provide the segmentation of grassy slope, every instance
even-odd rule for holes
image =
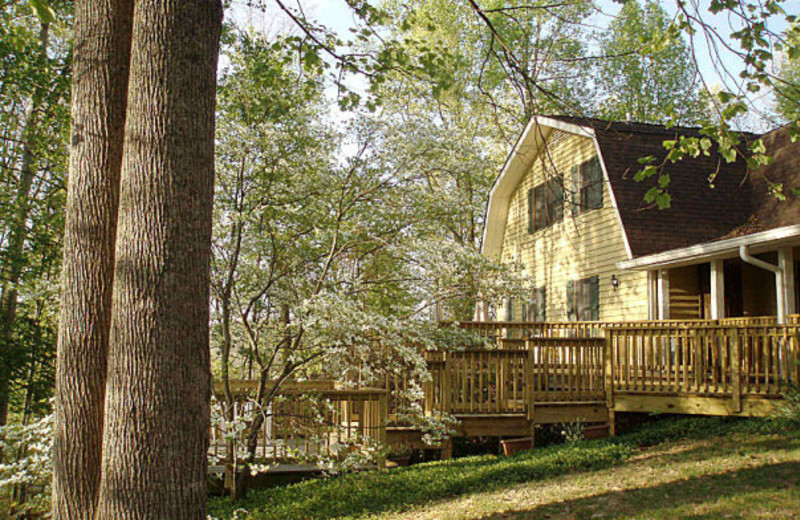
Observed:
[[[249,511],[248,519],[342,519],[346,518],[419,519],[498,519],[687,518],[800,518],[800,431],[780,429],[767,430],[763,422],[700,418],[691,418],[658,423],[636,434],[619,437],[613,442],[588,442],[573,446],[556,446],[505,459],[492,456],[474,457],[383,472],[355,474],[255,493],[237,506]],[[231,507],[225,500],[212,502],[212,515],[230,519]]]

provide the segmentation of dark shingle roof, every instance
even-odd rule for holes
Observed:
[[[791,143],[789,127],[783,127],[762,136],[767,155],[772,156],[772,163],[757,169],[751,173],[748,180],[752,189],[751,200],[752,210],[746,222],[731,231],[725,238],[735,237],[800,223],[800,201],[795,193],[800,191],[800,142]],[[787,200],[781,200],[770,191],[770,184],[780,184]]]
[[[791,195],[791,188],[800,189],[800,143],[790,143],[787,129],[779,129],[763,136],[768,153],[774,157],[773,163],[748,175],[744,160],[728,163],[717,155],[699,157],[666,164],[664,170],[672,178],[668,190],[672,198],[672,207],[661,211],[644,202],[644,196],[656,179],[640,182],[632,180],[634,175],[641,167],[637,159],[652,155],[660,161],[667,155],[662,142],[680,135],[698,136],[697,128],[668,128],[658,125],[606,121],[595,119],[557,116],[551,118],[594,129],[633,256],[637,257],[668,250],[800,223],[800,204]],[[778,201],[769,191],[765,178],[774,183],[781,182],[790,198],[785,202]],[[708,180],[711,173],[717,173],[713,189]],[[752,134],[744,134],[745,140],[757,137]]]

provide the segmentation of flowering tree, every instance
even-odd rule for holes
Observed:
[[[219,108],[217,205],[215,218],[214,303],[213,338],[218,354],[217,369],[229,422],[235,401],[230,382],[237,377],[259,381],[252,400],[264,409],[277,397],[284,382],[317,377],[370,386],[384,381],[388,374],[403,374],[413,381],[405,399],[407,416],[423,416],[414,406],[428,371],[421,351],[432,345],[438,325],[431,322],[435,308],[469,294],[493,294],[521,289],[525,281],[509,269],[485,260],[474,247],[475,222],[470,240],[442,240],[442,222],[456,223],[453,207],[441,200],[442,191],[432,190],[430,171],[425,168],[433,150],[403,146],[396,126],[357,112],[347,127],[348,139],[332,131],[322,114],[325,109],[318,65],[294,61],[281,40],[269,43],[260,37],[239,33],[229,50],[231,64],[221,82]],[[263,416],[256,413],[249,422],[245,462],[252,463]],[[440,430],[446,422],[433,418]]]

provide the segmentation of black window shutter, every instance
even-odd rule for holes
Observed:
[[[534,190],[529,188],[528,193],[528,233],[534,233],[534,217],[535,213],[534,202]]]
[[[546,213],[547,206],[545,185],[543,184],[538,186],[534,190],[534,230],[537,231],[543,229],[549,225]]]
[[[581,192],[580,177],[579,175],[580,169],[578,165],[574,165],[572,168],[572,186],[574,191],[571,202],[572,204],[572,216],[574,217],[580,214],[580,197]]]
[[[588,314],[587,318],[590,320],[599,320],[599,280],[598,276],[593,276],[587,280],[588,298]]]
[[[539,307],[538,311],[539,311],[538,321],[545,322],[547,318],[546,317],[546,287],[542,286],[537,290],[538,294],[538,303]]]
[[[553,222],[558,222],[562,220],[564,213],[563,209],[564,201],[564,190],[562,185],[558,179],[552,180],[553,206]]]
[[[590,188],[587,194],[587,207],[594,209],[602,208],[603,204],[603,180],[602,169],[598,157],[595,157],[589,164],[588,166],[590,178]]]
[[[575,292],[575,285],[574,281],[570,280],[567,283],[566,292],[567,290],[567,318],[570,320],[575,320],[577,317],[576,309]]]

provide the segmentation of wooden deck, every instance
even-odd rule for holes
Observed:
[[[620,323],[463,323],[458,325],[495,340],[498,349],[485,351],[469,350],[444,353],[444,371],[434,371],[442,396],[433,406],[457,415],[526,414],[531,422],[546,423],[581,418],[587,422],[600,421],[622,411],[758,416],[768,415],[791,383],[800,383],[800,331],[796,317],[787,325],[777,326],[772,317],[706,321],[700,320]]]
[[[234,410],[235,416],[251,420],[255,413],[263,415],[264,421],[258,433],[258,443],[255,456],[259,462],[287,464],[313,460],[319,457],[342,459],[356,446],[365,442],[381,444],[386,444],[386,428],[388,412],[388,391],[378,388],[348,388],[331,381],[309,381],[287,385],[269,408],[258,412],[253,402],[248,400],[249,394],[257,385],[257,381],[235,381],[232,385],[234,393],[241,398]],[[211,428],[210,454],[223,459],[227,454],[228,444],[225,439],[232,434],[225,431],[225,423]],[[215,390],[219,395],[222,389],[217,386]]]
[[[800,383],[800,318],[794,316],[787,325],[776,325],[774,318],[611,323],[588,322],[552,323],[457,323],[491,340],[491,347],[425,352],[432,380],[423,384],[425,413],[452,413],[459,421],[456,436],[488,436],[510,437],[531,435],[536,425],[575,421],[610,424],[612,434],[615,412],[635,412],[746,416],[764,416],[772,412],[790,385]],[[298,461],[298,452],[307,458],[335,451],[364,439],[422,447],[419,432],[397,420],[392,393],[404,389],[407,382],[400,378],[385,381],[382,388],[349,388],[306,381],[305,386],[287,388],[271,410],[260,437],[258,459],[276,461]],[[223,449],[223,432],[213,432],[213,450]]]
[[[789,385],[800,383],[800,327],[796,316],[787,325],[777,326],[773,317],[721,320],[698,320],[618,323],[581,322],[561,323],[479,322],[459,323],[460,327],[474,330],[493,341],[494,348],[430,353],[429,362],[433,381],[426,386],[426,410],[451,413],[462,421],[461,435],[517,435],[535,425],[580,420],[587,423],[612,422],[615,412],[636,412],[747,416],[765,416],[772,412]]]

